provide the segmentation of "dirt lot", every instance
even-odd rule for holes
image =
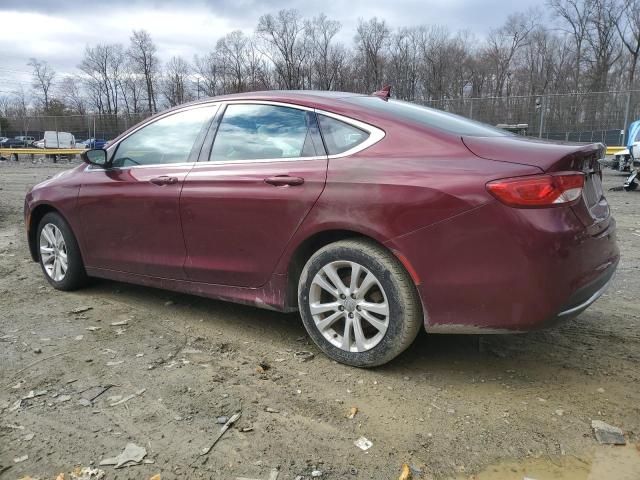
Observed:
[[[279,479],[311,478],[313,470],[323,478],[397,479],[405,462],[415,478],[524,478],[640,478],[640,454],[635,445],[640,439],[640,193],[608,192],[617,221],[622,258],[614,285],[606,295],[577,319],[548,331],[509,336],[420,336],[409,351],[382,369],[362,370],[342,366],[324,357],[308,340],[297,315],[286,315],[153,289],[103,281],[76,293],[54,291],[28,256],[22,218],[23,199],[28,187],[70,165],[0,162],[0,478],[56,478],[57,474],[92,465],[120,453],[128,442],[147,448],[146,463],[121,469],[102,465],[108,479],[146,479],[159,472],[162,478],[269,478],[273,468],[279,469]],[[621,427],[626,433],[628,447],[599,447],[590,429],[593,418]],[[205,457],[198,454],[221,430],[216,418],[240,411],[242,416]],[[353,444],[362,435],[374,443],[366,453]],[[620,185],[623,177],[606,170],[606,186]],[[316,357],[301,363],[295,354],[299,351],[312,351]],[[348,418],[351,407],[359,409],[354,418]],[[136,395],[122,404],[110,405],[131,395]]]

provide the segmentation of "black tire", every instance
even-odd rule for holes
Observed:
[[[54,288],[64,291],[72,291],[84,287],[88,282],[88,278],[86,273],[77,241],[70,227],[61,215],[54,212],[49,212],[40,220],[35,241],[40,265],[44,275],[47,280]],[[58,281],[54,280],[47,272],[40,251],[40,240],[42,231],[47,224],[52,224],[60,230],[65,243],[67,259],[67,269],[63,278]]]
[[[299,279],[298,292],[298,302],[301,315],[305,328],[316,345],[331,358],[341,363],[358,367],[372,367],[384,364],[395,358],[411,345],[419,332],[423,322],[422,308],[416,288],[411,278],[403,266],[393,254],[375,242],[364,239],[350,239],[336,242],[321,248],[308,260]],[[348,351],[333,344],[318,330],[310,308],[310,291],[314,279],[319,270],[333,262],[355,262],[364,267],[373,274],[384,291],[389,310],[387,329],[379,343],[367,350],[356,352]],[[345,328],[339,325],[336,329]]]

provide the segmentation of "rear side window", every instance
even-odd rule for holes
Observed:
[[[345,99],[346,102],[353,103],[377,111],[390,117],[442,130],[462,136],[510,136],[514,134],[498,128],[457,115],[407,102],[395,100],[384,100],[378,97],[370,96],[358,96]]]
[[[210,161],[244,161],[294,158],[315,156],[316,152],[309,128],[310,122],[308,111],[283,106],[254,104],[231,104],[227,106],[215,137]]]
[[[363,142],[369,137],[369,133],[354,126],[328,116],[318,114],[318,120],[328,155],[334,155],[343,153],[355,147]]]

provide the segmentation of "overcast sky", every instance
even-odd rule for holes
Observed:
[[[260,15],[277,11],[284,8],[296,8],[307,18],[323,12],[333,19],[339,20],[344,24],[339,39],[349,44],[353,37],[358,19],[377,16],[386,20],[391,27],[431,24],[445,25],[451,30],[468,29],[481,38],[492,28],[501,25],[508,15],[537,5],[544,6],[544,0],[523,0],[516,2],[501,0],[352,0],[345,1],[309,0],[202,0],[198,1],[128,0],[0,0],[0,95],[22,86],[29,87],[29,68],[25,65],[30,57],[46,60],[59,73],[74,73],[81,60],[86,44],[121,42],[126,45],[132,29],[147,29],[158,46],[160,59],[165,60],[174,55],[181,55],[190,61],[195,53],[202,54],[212,49],[218,38],[231,31],[239,29],[252,34]]]

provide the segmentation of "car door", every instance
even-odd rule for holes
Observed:
[[[189,280],[215,284],[254,287],[266,284],[287,244],[322,192],[326,181],[327,161],[314,112],[308,109],[284,105],[239,102],[228,104],[217,126],[214,143],[206,162],[198,163],[186,178],[181,196],[181,211],[187,255],[185,270]]]
[[[183,267],[186,253],[181,226],[179,206],[180,193],[185,177],[196,161],[206,133],[218,106],[209,104],[169,113],[143,126],[116,144],[110,158],[111,168],[88,167],[80,188],[78,203],[82,224],[85,264],[89,267],[174,279],[185,279]]]

